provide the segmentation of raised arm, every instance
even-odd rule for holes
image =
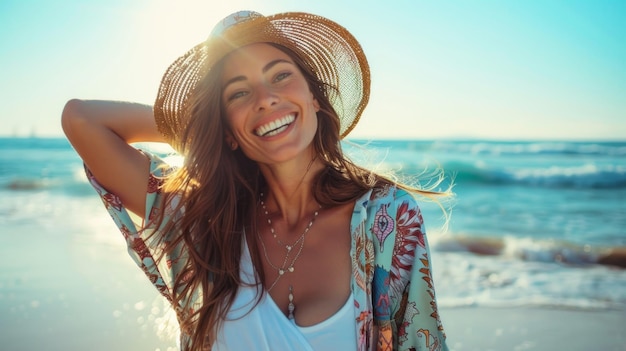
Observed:
[[[149,167],[149,162],[147,158],[129,144],[135,142],[164,142],[163,138],[157,130],[151,106],[134,103],[107,101],[85,100],[70,100],[66,104],[62,114],[62,127],[68,139],[100,184],[110,192],[118,196],[126,208],[143,217],[145,205],[146,190],[148,185]]]

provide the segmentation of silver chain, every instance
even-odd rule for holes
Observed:
[[[312,226],[319,213],[319,210],[314,213],[313,217],[301,235],[293,244],[289,245],[285,244],[277,238],[276,234],[264,202],[262,199],[264,194],[260,193],[261,197],[260,204],[264,211],[272,235],[282,247],[283,245],[287,252],[280,268],[273,264],[269,258],[265,244],[259,232],[257,230],[257,235],[261,244],[265,258],[269,265],[279,273],[268,289],[269,293],[285,273],[294,273],[294,266],[301,254],[303,250],[306,235]],[[296,254],[287,267],[287,262],[289,261],[289,257],[292,250],[299,242],[299,246]]]

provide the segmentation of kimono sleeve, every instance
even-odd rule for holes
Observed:
[[[402,298],[396,301],[400,302],[393,308],[392,314],[396,322],[398,350],[430,350],[447,351],[446,338],[440,319],[436,302],[429,248],[422,215],[417,203],[412,195],[403,190],[398,190],[395,197],[396,215],[396,235],[390,273],[392,280],[397,279],[399,286],[403,286]]]
[[[141,268],[151,282],[163,296],[171,302],[172,298],[171,289],[173,285],[173,278],[175,274],[171,263],[173,257],[164,257],[156,262],[163,250],[164,240],[160,240],[168,233],[159,233],[166,223],[173,218],[173,214],[167,212],[159,228],[154,228],[149,219],[161,211],[164,205],[163,196],[160,189],[162,182],[162,177],[173,169],[157,156],[147,152],[143,152],[150,161],[150,169],[148,187],[146,191],[146,205],[144,218],[149,220],[144,221],[124,207],[119,197],[103,188],[89,170],[85,168],[87,178],[102,200],[106,209],[125,239],[129,253],[134,262]],[[174,206],[174,200],[169,206]]]
[[[413,195],[397,186],[389,186],[375,191],[368,207],[369,212],[368,221],[375,254],[374,260],[375,264],[372,282],[372,301],[374,320],[378,326],[376,351],[394,350],[407,351],[447,351],[444,332],[439,317],[431,271],[430,254],[421,212]]]

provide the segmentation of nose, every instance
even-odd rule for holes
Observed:
[[[279,98],[275,91],[272,88],[272,87],[265,83],[259,83],[255,89],[256,103],[256,110],[264,110],[270,108],[275,105],[279,102]]]

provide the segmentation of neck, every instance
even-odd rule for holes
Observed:
[[[289,165],[273,166],[267,166],[261,168],[268,185],[268,189],[264,195],[267,208],[269,212],[272,216],[281,218],[289,229],[297,227],[302,220],[309,220],[312,213],[319,209],[319,206],[313,195],[311,184],[315,176],[324,166],[315,156],[304,162],[298,162]]]

